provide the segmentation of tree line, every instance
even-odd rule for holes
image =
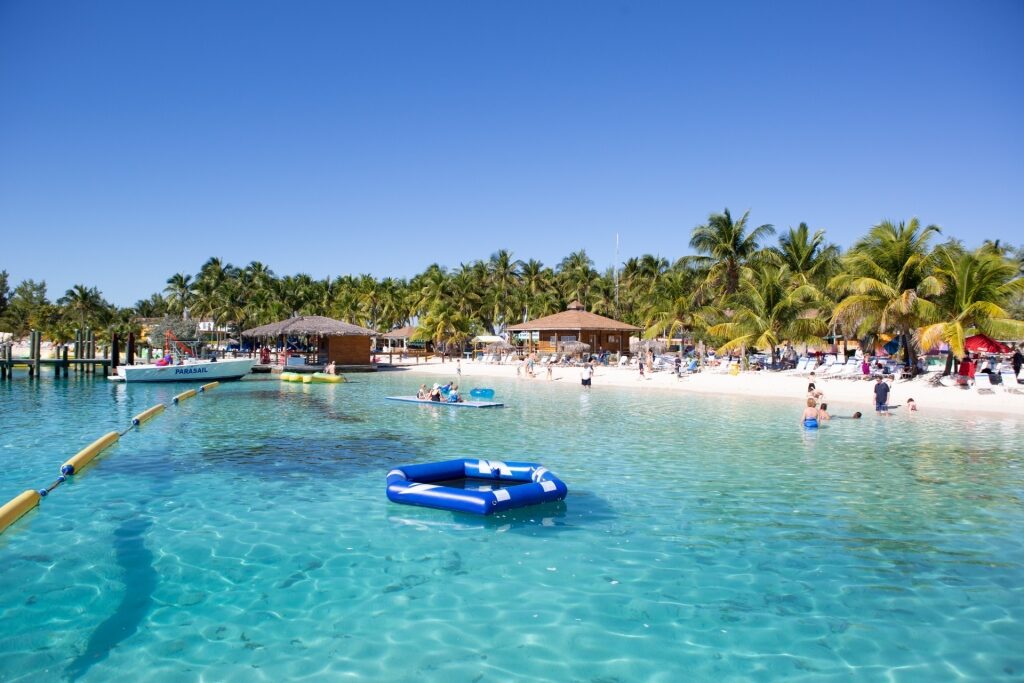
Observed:
[[[587,310],[643,327],[647,337],[680,336],[704,342],[725,352],[757,349],[774,353],[783,343],[819,343],[825,337],[853,339],[869,346],[897,338],[908,362],[944,341],[958,357],[964,354],[964,339],[976,330],[1001,339],[1024,340],[1024,250],[990,239],[973,250],[916,220],[878,223],[845,251],[827,240],[825,230],[811,230],[804,222],[777,235],[773,225],[749,225],[749,211],[735,219],[727,208],[692,230],[689,244],[694,253],[673,260],[649,253],[600,271],[584,250],[571,253],[553,267],[534,259],[518,260],[507,249],[452,269],[435,263],[411,278],[352,275],[319,279],[303,273],[279,276],[258,260],[240,268],[213,256],[195,274],[177,273],[168,278],[164,290],[123,309],[108,303],[96,288],[77,284],[51,303],[43,281],[26,280],[10,290],[6,271],[0,271],[0,329],[21,337],[34,327],[56,344],[72,340],[75,329],[91,326],[101,338],[112,332],[139,332],[139,318],[176,317],[209,320],[234,332],[299,314],[324,315],[382,331],[416,323],[417,337],[440,345],[459,344],[480,333],[499,334],[509,325],[561,311],[573,300],[579,300]]]

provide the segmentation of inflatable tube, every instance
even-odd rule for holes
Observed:
[[[215,381],[202,385],[199,390],[200,392],[204,392],[213,388],[219,386],[219,381]]]
[[[313,376],[311,375],[302,375],[301,380],[297,380],[304,384],[309,384],[313,382]]]
[[[62,475],[73,475],[79,471],[97,455],[106,448],[119,440],[119,433],[115,431],[106,434],[81,450],[64,463],[60,469]]]
[[[808,418],[803,420],[803,427],[806,429],[816,429],[819,427],[818,420],[813,418]]]
[[[153,417],[164,410],[165,406],[162,404],[158,404],[139,414],[132,419],[132,425],[137,426]]]
[[[7,503],[0,507],[0,534],[26,513],[38,505],[41,497],[38,491],[31,490],[26,490]]]
[[[487,515],[505,510],[565,499],[568,488],[558,477],[539,464],[534,463],[493,461],[482,459],[457,459],[442,462],[404,466],[392,470],[388,473],[386,493],[389,500],[396,503]],[[460,488],[438,484],[459,480],[483,480],[484,486]],[[504,488],[491,488],[485,484],[493,482],[511,483]]]
[[[469,393],[471,397],[480,399],[489,400],[493,398],[495,394],[495,390],[490,388],[472,388]]]
[[[317,372],[312,375],[313,383],[340,383],[345,382],[345,378],[341,376]]]
[[[179,402],[195,396],[197,393],[195,389],[192,389],[177,395],[173,399],[173,403],[178,404]]]

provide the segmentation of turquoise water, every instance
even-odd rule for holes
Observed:
[[[957,420],[927,414],[835,422],[813,435],[797,427],[800,405],[595,387],[590,394],[567,382],[491,382],[508,408],[474,411],[389,403],[382,396],[415,391],[421,377],[383,372],[342,385],[302,385],[256,380],[227,384],[167,411],[135,431],[0,537],[0,680],[138,681],[148,680],[587,681],[773,680],[1020,680],[1024,673],[1024,476],[1020,421],[993,418]],[[64,458],[108,430],[125,427],[132,415],[183,390],[181,386],[122,386],[98,380],[46,380],[0,384],[0,502],[51,482]],[[571,489],[564,504],[522,510],[502,517],[480,518],[392,504],[384,496],[384,475],[394,465],[465,456],[540,461],[559,475]]]

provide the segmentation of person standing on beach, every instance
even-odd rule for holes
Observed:
[[[889,385],[885,382],[883,377],[880,375],[876,377],[876,383],[874,387],[875,403],[876,413],[880,415],[889,415],[888,410],[888,401],[890,389]]]
[[[1024,354],[1021,349],[1024,345],[1021,347],[1016,348],[1012,357],[1012,361],[1011,361],[1014,374],[1018,376],[1020,375],[1022,365],[1024,365]]]
[[[457,359],[456,362],[456,372],[457,376],[460,380],[461,382],[461,359]]]
[[[592,363],[588,362],[583,367],[581,374],[581,383],[584,388],[589,391],[591,387],[593,374],[593,367]]]

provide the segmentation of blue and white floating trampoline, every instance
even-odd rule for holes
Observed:
[[[565,499],[568,487],[555,475],[538,463],[506,462],[478,459],[457,459],[441,462],[404,466],[390,470],[387,476],[387,496],[391,502],[486,515],[505,510]]]

